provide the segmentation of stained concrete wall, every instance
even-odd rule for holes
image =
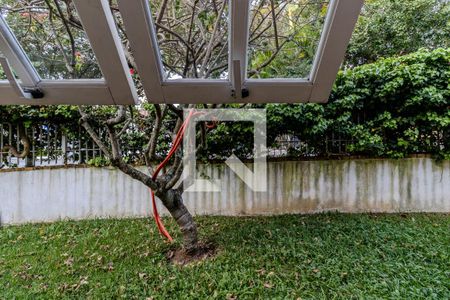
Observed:
[[[450,212],[450,161],[437,162],[429,158],[412,158],[399,160],[366,159],[315,161],[288,161],[268,163],[268,193],[253,192],[228,168],[223,165],[204,166],[203,173],[222,179],[222,192],[188,192],[184,194],[186,203],[194,214],[238,215],[297,213],[310,213],[333,210],[345,212]],[[81,167],[73,168],[67,168],[0,172],[0,219],[2,223],[17,223],[58,220],[67,218],[76,219],[99,217],[120,217],[145,216],[150,214],[150,201],[148,189],[115,169]]]

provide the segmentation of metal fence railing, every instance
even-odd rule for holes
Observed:
[[[81,126],[67,131],[64,127],[53,124],[33,124],[25,129],[31,143],[28,157],[21,159],[13,156],[4,148],[7,144],[14,147],[20,152],[24,149],[20,141],[19,126],[8,123],[0,123],[0,168],[17,168],[41,166],[54,166],[72,164],[85,164],[91,160],[104,157],[100,149]],[[354,139],[343,136],[333,131],[319,141],[301,140],[300,135],[290,134],[282,134],[277,137],[274,144],[268,147],[268,156],[277,158],[288,157],[298,157],[303,158],[349,156],[348,145],[356,143]],[[137,163],[142,162],[142,147],[138,147],[142,141],[135,142],[123,141],[122,149],[128,160]],[[436,144],[439,149],[444,149],[445,134],[436,132]],[[129,126],[130,136],[138,131],[137,127]],[[105,133],[99,130],[97,135],[105,137]]]
[[[342,137],[341,135],[332,132],[330,135],[325,137],[323,144],[319,149],[311,145],[309,141],[300,139],[298,136],[291,134],[285,134],[278,136],[275,140],[275,145],[272,147],[268,147],[268,157],[314,157],[326,155],[329,156],[339,156],[348,155],[347,146],[350,144],[354,143],[354,139]]]
[[[20,142],[19,131],[19,127],[8,123],[0,123],[0,167],[20,167],[47,166],[84,163],[96,157],[103,156],[98,147],[83,131],[81,126],[75,134],[72,130],[69,135],[62,127],[51,124],[33,124],[25,129],[26,133],[30,139],[31,144],[29,153],[27,157],[22,159],[17,158],[9,154],[10,153],[3,148],[7,145],[13,146],[20,152],[24,149]]]
[[[71,164],[84,164],[95,158],[103,157],[102,152],[92,139],[88,136],[81,126],[76,130],[68,131],[58,125],[50,124],[33,124],[25,129],[31,143],[30,152],[26,158],[20,159],[11,155],[4,148],[7,144],[14,147],[20,152],[24,149],[20,142],[19,131],[19,126],[6,123],[0,123],[0,168],[16,168],[42,166],[53,166]],[[310,146],[307,141],[300,140],[297,136],[290,134],[286,134],[278,136],[274,146],[268,148],[268,157],[285,157],[289,156],[306,157],[314,157],[322,154],[323,149],[316,149]],[[346,155],[346,145],[353,140],[347,140],[333,135],[325,140],[326,152],[331,155]],[[126,153],[133,156],[138,156],[142,149],[126,149]]]

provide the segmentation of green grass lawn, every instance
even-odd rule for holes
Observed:
[[[4,227],[0,228],[0,298],[44,298],[75,297],[108,298],[115,297],[140,298],[151,297],[157,299],[196,298],[242,299],[265,298],[303,299],[314,298],[405,298],[450,299],[450,215],[411,214],[405,215],[334,214],[291,215],[272,217],[197,217],[202,236],[218,244],[218,253],[214,258],[182,267],[168,263],[164,254],[171,246],[164,242],[157,233],[153,221],[146,219],[67,221],[54,223]],[[166,220],[171,233],[176,231],[174,223]]]

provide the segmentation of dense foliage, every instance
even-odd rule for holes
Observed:
[[[343,135],[355,139],[346,149],[352,153],[361,153],[378,156],[402,157],[406,154],[423,152],[450,156],[450,50],[438,49],[433,51],[422,50],[410,55],[394,58],[383,59],[376,63],[363,66],[346,71],[339,76],[336,82],[336,86],[330,98],[330,103],[325,106],[325,119],[333,120],[326,125]],[[320,132],[321,125],[328,122],[318,122]]]
[[[449,157],[449,50],[420,51],[411,55],[381,60],[373,64],[367,64],[383,57],[413,52],[420,48],[448,47],[450,42],[450,6],[448,0],[366,0],[347,53],[346,68],[366,64],[343,72],[339,75],[329,104],[265,105],[268,116],[268,142],[275,146],[281,135],[288,134],[294,142],[285,154],[296,156],[324,156],[350,154],[373,156],[400,157],[414,153],[430,153],[442,157]],[[328,1],[282,1],[272,3],[263,0],[252,2],[249,53],[249,77],[295,77],[307,75],[328,5]],[[73,78],[101,76],[71,1],[33,1],[31,7],[27,1],[14,1],[6,0],[1,3],[0,9],[41,75],[47,78]],[[227,53],[220,50],[228,44],[222,39],[227,30],[223,20],[228,10],[227,1],[219,1],[217,7],[206,1],[198,13],[190,7],[171,2],[163,14],[156,15],[159,45],[165,54],[163,58],[167,71],[174,76],[187,77],[222,77],[226,69]],[[67,133],[78,133],[79,113],[76,106],[0,106],[0,123],[24,123],[27,127],[31,124],[50,122],[64,127]],[[251,153],[253,130],[251,124],[221,124],[208,135],[208,149],[203,152],[205,158],[227,157],[232,153],[245,158]],[[140,107],[130,108],[134,115],[132,127],[120,138],[126,153],[137,160],[134,150],[139,154],[152,128],[154,108],[146,104]],[[203,39],[196,40],[202,31],[215,45],[205,60],[220,57],[212,64],[205,61],[201,74],[194,74],[205,49]],[[171,137],[168,133],[161,135],[157,150],[161,155],[170,145]],[[114,109],[105,107],[94,110],[100,120]],[[192,15],[196,21],[191,33],[183,24]],[[179,69],[171,67],[186,59],[186,54],[192,56],[187,65]],[[161,10],[161,2],[157,1],[151,3],[155,14]],[[175,120],[164,121],[164,128],[173,129]],[[61,13],[69,23],[71,30],[67,31],[64,22],[58,17]],[[196,51],[184,53],[187,40]],[[122,25],[118,20],[119,30],[124,38]],[[118,14],[113,1],[113,13]],[[175,38],[170,32],[176,32],[179,37]],[[298,63],[291,65],[293,57]],[[181,16],[187,19],[178,23]]]
[[[329,102],[325,104],[266,104],[268,123],[268,143],[276,146],[277,137],[284,134],[293,135],[298,142],[296,146],[289,149],[289,156],[329,156],[335,154],[347,154],[377,157],[401,157],[416,153],[427,153],[446,158],[450,158],[450,49],[439,49],[432,51],[422,50],[412,54],[394,58],[390,58],[344,71],[339,74]],[[204,153],[205,157],[219,158],[228,156],[232,153],[244,158],[252,152],[253,129],[251,123],[221,123],[208,136],[207,144],[209,148]],[[3,120],[16,123],[22,122],[26,124],[43,122],[47,120],[64,126],[68,131],[77,130],[79,116],[76,107],[68,106],[31,107],[15,106],[6,107],[2,106],[0,112]],[[135,129],[122,136],[129,153],[134,149],[142,149],[146,132],[145,115],[152,115],[152,105],[145,105],[135,110]],[[167,136],[158,148],[160,153],[168,147],[171,137]],[[339,152],[335,140],[339,140]],[[166,126],[174,127],[170,121]]]
[[[344,140],[343,149],[338,154],[366,155],[376,157],[401,157],[416,153],[430,153],[437,156],[450,158],[450,49],[437,49],[433,51],[423,50],[409,55],[385,59],[342,72],[338,76],[328,104],[267,104],[269,144],[276,143],[276,137],[286,133],[295,136],[300,143],[299,147],[291,149],[290,153],[294,155],[327,156],[337,152],[335,140]],[[210,148],[214,150],[225,149],[225,156],[230,152],[229,144],[251,141],[252,133],[248,127],[232,125],[233,127],[221,126],[210,138]],[[250,142],[247,143],[246,151],[251,151]],[[243,146],[236,150],[242,152]]]
[[[411,53],[417,51],[422,47],[433,49],[440,47],[445,48],[450,47],[450,0],[366,0],[364,5],[349,46],[346,57],[346,66],[352,66],[359,65],[373,62],[382,57],[387,57]]]
[[[289,149],[287,154],[294,156],[329,156],[334,154],[359,155],[375,157],[402,157],[417,153],[429,153],[442,158],[450,158],[450,49],[439,49],[432,51],[422,50],[412,54],[394,58],[390,58],[344,71],[339,74],[328,104],[266,104],[268,120],[268,145],[276,146],[278,136],[285,134],[295,137],[298,143]],[[251,123],[221,123],[208,135],[207,150],[203,152],[205,157],[214,158],[228,157],[232,152],[241,157],[247,157],[252,151],[253,129]],[[10,122],[40,123],[47,120],[64,126],[68,131],[77,130],[79,116],[76,107],[68,106],[30,107],[16,106],[0,107],[1,118]],[[144,105],[138,109],[134,108],[136,116],[134,130],[129,130],[122,138],[130,155],[134,149],[142,149],[146,132],[145,116],[153,114],[151,105]],[[166,135],[158,147],[158,152],[162,153],[169,146],[171,137]],[[174,127],[170,122],[163,126]]]

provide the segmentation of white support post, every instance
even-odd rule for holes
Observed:
[[[24,86],[30,87],[34,87],[40,82],[40,78],[33,66],[14,35],[1,14],[0,15],[0,51],[5,57],[11,65],[14,70]]]
[[[241,68],[241,61],[239,60],[233,60],[232,64],[233,72],[233,80],[234,96],[237,100],[242,98],[242,84],[243,84]]]
[[[337,74],[344,57],[349,42],[354,28],[362,7],[364,0],[333,0],[330,5],[326,20],[313,65],[310,76],[310,80],[313,84],[313,88],[309,100],[312,102],[327,102],[330,93]]]
[[[73,0],[74,3],[93,50],[112,96],[115,104],[134,104],[138,102],[138,98],[136,90],[130,74],[129,68],[124,53],[123,48],[110,8],[108,0]]]
[[[138,72],[144,88],[147,99],[151,102],[164,102],[164,97],[161,85],[164,78],[163,73],[163,68],[155,31],[148,0],[118,0],[119,9],[126,29],[128,39],[130,43],[134,58],[136,62]]]
[[[11,68],[6,58],[2,57],[0,57],[0,65],[1,65],[6,76],[12,88],[16,94],[16,95],[20,97],[20,98],[29,99],[33,98],[31,94],[24,91],[18,83],[14,75],[11,70]]]
[[[249,25],[248,21],[249,17],[249,10],[250,0],[233,0],[231,3],[230,17],[231,21],[230,28],[230,37],[229,41],[230,55],[229,66],[230,80],[233,86],[233,90],[235,91],[235,100],[242,100],[242,88],[245,87],[245,81],[247,69],[247,50],[249,29]],[[235,64],[235,62],[239,62],[239,69]],[[237,71],[241,74],[236,74]],[[240,80],[240,83],[236,82]]]

